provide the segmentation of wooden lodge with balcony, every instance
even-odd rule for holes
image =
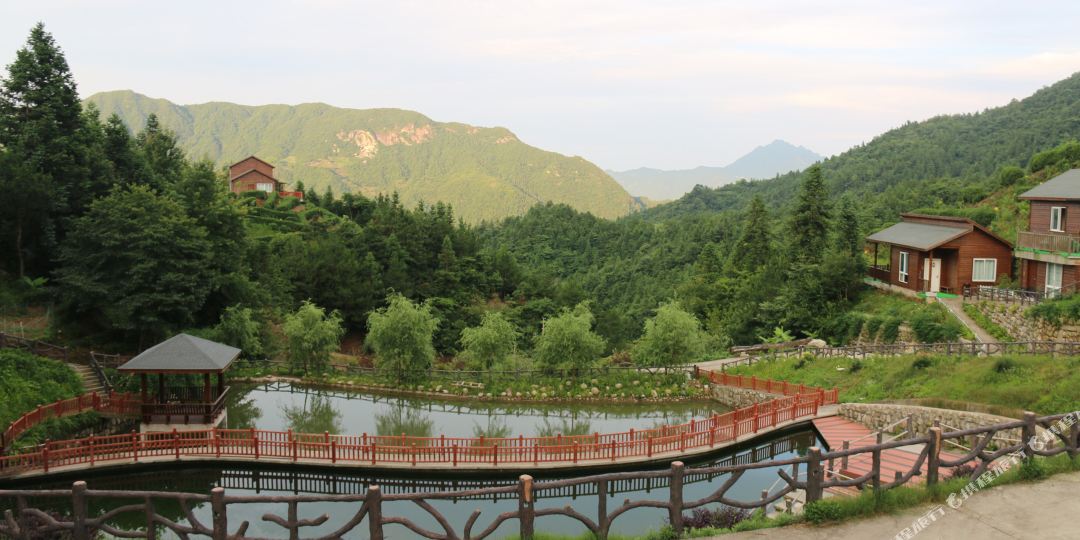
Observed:
[[[224,385],[224,373],[241,353],[240,349],[186,334],[180,334],[148,349],[117,368],[122,373],[136,375],[140,378],[142,431],[199,430],[218,426],[225,417],[225,402],[230,388]],[[156,377],[156,392],[150,388],[150,377]]]
[[[1040,292],[1045,296],[1054,296],[1075,292],[1080,275],[1078,268],[1080,264],[1080,169],[1071,169],[1020,195],[1021,199],[1030,201],[1028,230],[1018,232],[1014,255],[1020,262],[1020,282],[1024,289]]]
[[[867,237],[867,249],[873,261],[868,270],[869,277],[894,287],[914,292],[934,292],[959,293],[966,288],[980,285],[995,286],[1002,277],[1012,277],[1012,244],[975,222],[962,217],[902,214],[900,222]]]
[[[285,184],[275,179],[273,171],[275,166],[255,156],[250,156],[229,167],[229,184],[231,192],[237,194],[254,191],[260,191],[268,194],[275,193],[280,197],[290,197],[303,200],[303,192],[286,190]]]

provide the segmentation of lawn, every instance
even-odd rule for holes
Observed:
[[[735,373],[829,388],[839,387],[841,402],[870,402],[893,399],[938,398],[1029,410],[1042,414],[1049,414],[1080,410],[1080,393],[1075,392],[1080,382],[1080,357],[1019,356],[989,357],[924,355],[892,357],[872,357],[862,360],[843,358],[819,358],[808,355],[803,357],[766,361],[729,370]]]

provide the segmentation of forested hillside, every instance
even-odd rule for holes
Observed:
[[[331,188],[336,194],[353,193],[369,197],[396,192],[405,206],[439,201],[453,205],[457,215],[472,223],[521,214],[536,203],[561,202],[605,218],[624,216],[639,206],[623,188],[597,166],[580,157],[570,157],[528,146],[506,128],[483,128],[457,123],[436,122],[417,112],[398,109],[344,109],[321,104],[246,106],[221,102],[181,106],[163,99],[153,99],[127,90],[92,95],[85,101],[95,105],[105,117],[115,114],[128,126],[143,126],[150,114],[155,114],[163,126],[176,134],[178,145],[188,155],[197,159],[208,158],[220,167],[254,154],[274,164],[278,178],[295,186],[299,182],[322,193]]]
[[[974,113],[942,116],[921,122],[911,122],[883,134],[866,143],[822,162],[822,170],[832,194],[851,194],[857,200],[870,225],[875,226],[892,220],[901,211],[912,208],[972,204],[988,194],[983,184],[998,168],[1009,165],[1026,167],[1034,153],[1054,147],[1067,140],[1080,138],[1080,73],[1040,90],[1031,96],[1002,106]],[[698,189],[678,201],[652,209],[646,213],[655,220],[696,212],[745,208],[753,196],[760,196],[771,207],[780,207],[792,199],[802,174],[788,174],[776,179],[751,182],[740,182],[715,189]]]

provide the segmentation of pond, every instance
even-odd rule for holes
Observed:
[[[727,410],[710,402],[618,405],[551,405],[433,401],[380,396],[288,385],[262,385],[238,389],[229,407],[228,427],[361,434],[436,436],[498,436],[574,434],[614,432],[681,422]],[[516,478],[496,475],[442,477],[289,467],[211,467],[192,465],[184,467],[162,466],[119,474],[104,472],[84,477],[91,489],[150,490],[207,494],[212,487],[223,486],[229,495],[363,494],[369,485],[380,485],[384,493],[416,493],[514,484]],[[794,457],[820,441],[811,429],[799,429],[762,438],[743,446],[725,450],[687,466],[745,463]],[[474,509],[482,511],[473,533],[486,528],[499,513],[517,509],[516,500],[508,499],[430,501],[447,518],[459,534]],[[249,521],[248,535],[287,539],[288,531],[261,518],[268,513],[287,515],[286,504],[229,505],[229,521],[232,528]],[[594,484],[583,484],[573,491],[537,493],[536,509],[571,507],[594,520],[597,516],[597,497]],[[301,531],[303,537],[329,533],[348,521],[360,509],[357,503],[313,502],[299,505],[299,518],[314,518],[328,513],[328,523]],[[608,509],[612,510],[625,500],[667,500],[666,480],[613,482],[609,487]],[[666,510],[643,508],[626,512],[614,522],[612,533],[638,535],[666,524]],[[727,495],[740,500],[754,500],[778,479],[775,468],[747,471]],[[411,502],[391,502],[384,505],[384,516],[403,516],[430,530],[442,532],[434,518]],[[711,477],[687,476],[683,500],[696,500],[715,491],[728,476]],[[579,522],[563,517],[538,518],[537,531],[578,535],[586,530]],[[162,502],[155,507],[165,517],[183,524],[186,515],[173,503]],[[113,520],[125,528],[139,528],[143,522],[141,513],[126,513]],[[70,487],[72,477],[18,486],[53,489]],[[418,536],[400,525],[387,525],[386,538],[413,538]],[[517,520],[507,521],[490,538],[497,539],[517,535]],[[30,501],[64,513],[66,504],[55,499]],[[209,524],[210,508],[203,504],[192,511],[198,519]],[[122,503],[116,500],[108,507],[93,505],[91,515],[99,515]],[[366,538],[367,528],[363,524],[346,537]],[[566,473],[550,476],[536,475],[538,481],[572,477]],[[14,501],[0,499],[0,508],[11,508]]]
[[[234,387],[231,392],[226,426],[233,429],[248,428],[306,433],[402,435],[425,437],[500,437],[573,435],[618,432],[680,423],[729,411],[719,403],[708,401],[619,404],[547,404],[468,401],[444,401],[369,394],[280,383],[273,383],[255,386]]]

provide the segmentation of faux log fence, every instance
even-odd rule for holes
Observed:
[[[919,354],[963,355],[980,356],[1021,355],[1072,356],[1080,355],[1080,342],[1062,341],[1027,341],[1023,342],[971,342],[943,343],[904,343],[835,347],[802,347],[764,352],[760,355],[740,357],[729,361],[721,366],[721,370],[742,365],[751,365],[760,361],[803,356],[808,355],[827,358],[837,357],[862,359],[875,356],[897,356]]]
[[[975,482],[959,493],[966,499],[973,484],[976,490],[984,484],[984,472],[990,481],[999,474],[988,470],[1027,459],[1065,454],[1074,459],[1078,454],[1080,412],[1040,417],[1026,412],[1023,420],[953,432],[932,426],[925,435],[841,451],[824,451],[812,446],[804,456],[744,464],[689,468],[677,460],[664,470],[613,473],[552,481],[537,481],[523,474],[515,485],[433,492],[384,493],[378,484],[369,486],[364,493],[345,495],[228,495],[223,487],[213,488],[209,494],[148,491],[90,490],[84,481],[75,482],[70,490],[0,490],[0,501],[9,503],[0,524],[0,535],[22,540],[45,537],[60,533],[77,540],[90,540],[100,533],[119,537],[156,538],[159,532],[184,537],[195,534],[217,540],[248,540],[249,521],[230,522],[229,505],[286,506],[285,516],[267,512],[262,519],[283,529],[275,535],[296,538],[317,536],[309,529],[327,523],[329,515],[312,519],[299,517],[314,510],[306,506],[326,501],[349,504],[337,507],[339,527],[331,532],[319,531],[319,538],[340,538],[366,534],[371,540],[382,540],[406,530],[432,540],[459,538],[483,540],[494,534],[503,523],[516,522],[518,535],[524,540],[534,539],[538,521],[557,516],[581,522],[597,539],[607,540],[613,521],[634,508],[656,508],[665,514],[676,535],[685,531],[683,512],[717,503],[744,509],[767,508],[791,493],[802,490],[808,503],[821,500],[827,488],[859,488],[876,493],[923,478],[928,486],[971,467],[969,479]],[[451,522],[432,502],[471,499],[516,498],[516,508],[485,518],[488,526],[478,525],[482,511],[475,510],[463,524]],[[661,481],[669,486],[666,498],[626,500],[620,504],[610,500],[609,489],[614,483],[640,479]],[[780,488],[749,499],[731,495],[731,490],[745,473],[765,468],[777,471]],[[582,511],[583,500],[560,508],[535,506],[540,493],[580,488],[595,493],[595,520]],[[882,476],[882,452],[899,447],[919,448],[918,458],[908,471],[897,471],[892,479]],[[1037,446],[1019,442],[996,449],[989,444],[998,431],[1020,428],[1027,438],[1035,436],[1037,426],[1053,429],[1054,437]],[[691,475],[715,476],[716,489],[700,498],[685,500],[684,481]],[[411,503],[426,510],[442,530],[431,530],[393,512],[402,506],[387,503]],[[854,479],[831,474],[836,462],[852,458],[871,459],[872,470]],[[972,437],[979,442],[967,453],[953,459],[942,453],[943,443]],[[109,519],[122,511],[132,516],[144,516],[144,522],[126,529]],[[69,508],[69,514],[55,517],[31,505],[45,502]],[[195,517],[193,507],[209,505],[209,521]],[[90,508],[115,507],[103,515],[91,513]],[[179,508],[182,514],[162,514],[162,508]],[[263,535],[267,525],[259,525],[258,534]]]
[[[24,414],[10,424],[4,432],[0,434],[0,449],[5,450],[23,433],[48,419],[59,418],[92,411],[102,412],[120,415],[139,415],[141,400],[133,394],[121,394],[111,393],[107,395],[98,395],[96,392],[64,400],[59,400],[53,403],[39,406],[35,409]]]
[[[0,477],[77,465],[167,457],[179,460],[183,456],[271,459],[310,463],[351,463],[359,465],[400,464],[439,464],[452,467],[481,465],[495,467],[506,464],[617,462],[621,459],[651,457],[661,454],[708,448],[791,421],[816,416],[822,400],[819,392],[804,395],[790,396],[681,424],[618,433],[545,437],[485,438],[391,436],[310,434],[249,429],[217,429],[194,431],[136,433],[47,442],[37,451],[0,457]]]

